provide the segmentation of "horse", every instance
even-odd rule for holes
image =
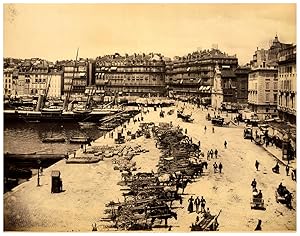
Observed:
[[[182,190],[182,195],[184,192],[185,187],[186,189],[187,184],[193,182],[189,179],[188,179],[181,181],[179,180],[176,184],[176,190],[178,191],[179,188],[182,188],[183,192]]]

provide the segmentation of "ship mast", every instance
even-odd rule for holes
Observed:
[[[71,92],[73,88],[73,82],[75,75],[75,74],[77,63],[79,48],[77,50],[75,62],[73,69],[73,74],[72,76],[70,88],[68,90],[64,103],[63,110],[68,110],[68,105]]]

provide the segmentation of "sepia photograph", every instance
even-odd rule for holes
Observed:
[[[296,30],[297,2],[287,3],[172,3],[168,2],[154,3],[103,3],[70,2],[61,3],[26,2],[22,3],[3,2],[3,107],[3,232],[57,232],[188,233],[194,231],[260,233],[295,233],[297,212],[296,177],[296,107],[297,103],[296,62],[297,34]]]

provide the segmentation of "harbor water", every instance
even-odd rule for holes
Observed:
[[[90,128],[82,129],[77,122],[46,122],[32,122],[34,123],[26,122],[4,122],[4,153],[8,152],[11,153],[31,153],[64,154],[71,153],[79,148],[80,148],[80,144],[76,144],[70,143],[70,138],[74,136],[85,136],[89,137],[93,140],[101,137],[104,133],[103,131],[99,130],[97,126],[93,126]],[[41,141],[45,138],[50,136],[55,137],[61,137],[65,138],[66,142],[62,143],[44,143]]]

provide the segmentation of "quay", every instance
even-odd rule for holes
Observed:
[[[187,103],[185,108],[188,114],[192,113],[193,123],[184,122],[176,117],[176,110],[184,105],[180,102],[177,107],[163,108],[166,113],[172,109],[176,109],[173,114],[160,117],[160,108],[155,112],[152,108],[148,114],[138,114],[135,119],[143,117],[143,121],[139,122],[130,122],[123,131],[129,131],[135,132],[138,128],[141,122],[171,122],[175,126],[180,126],[195,143],[201,142],[201,149],[205,154],[211,149],[219,149],[219,155],[217,159],[209,160],[207,172],[197,180],[186,187],[182,205],[176,202],[175,206],[178,220],[173,219],[169,221],[173,232],[185,232],[190,231],[190,226],[197,216],[195,212],[189,214],[187,210],[189,197],[204,196],[211,212],[222,212],[219,217],[219,231],[253,231],[258,219],[262,219],[264,231],[296,231],[296,210],[286,208],[283,204],[276,203],[274,193],[280,181],[296,196],[296,182],[284,173],[282,164],[280,174],[274,174],[271,170],[277,160],[260,147],[243,138],[243,127],[214,127],[213,133],[211,123],[205,119],[207,112]],[[105,205],[111,201],[117,202],[123,200],[121,188],[118,183],[121,179],[121,173],[114,168],[111,158],[104,158],[104,160],[97,163],[87,164],[67,164],[66,160],[62,160],[44,170],[40,180],[41,186],[37,187],[36,177],[4,194],[4,231],[21,231],[64,232],[81,231],[86,232],[92,230],[92,225],[96,223],[98,231],[104,231],[111,230],[101,220],[104,216]],[[149,151],[133,157],[139,172],[156,172],[160,151],[156,147],[153,138],[140,137],[126,142],[125,145],[140,145]],[[263,190],[266,207],[266,211],[259,211],[251,210],[250,203],[251,192],[250,184],[254,177],[257,181],[259,188]],[[63,192],[56,194],[51,194],[51,173],[54,169],[60,171],[63,184]],[[118,127],[114,132],[113,138],[106,135],[93,142],[91,146],[114,145]],[[224,169],[223,173],[214,173],[212,166],[214,162],[222,162]],[[254,165],[256,159],[260,162],[260,171],[256,171]],[[168,232],[168,228],[156,228],[152,231]],[[83,155],[83,149],[76,151],[76,156]],[[228,142],[228,148],[224,148],[224,140]],[[296,199],[293,199],[292,206],[296,205]]]

